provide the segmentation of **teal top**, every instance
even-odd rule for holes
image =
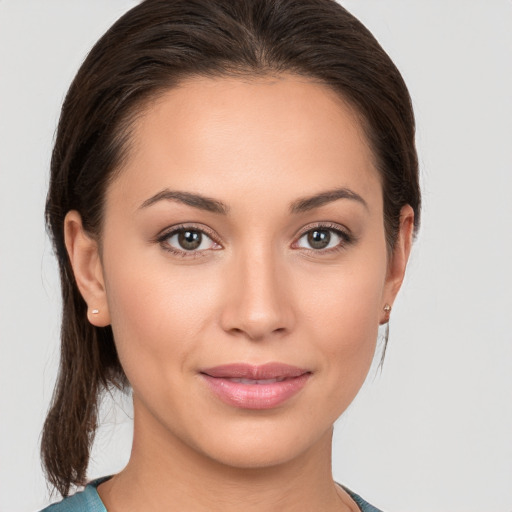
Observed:
[[[66,498],[59,502],[45,508],[42,512],[108,512],[101,500],[97,491],[97,486],[109,478],[109,476],[101,478],[97,479],[89,483],[84,490],[76,493],[72,496]],[[352,498],[362,512],[382,512],[365,501],[359,496],[352,491],[341,485]]]

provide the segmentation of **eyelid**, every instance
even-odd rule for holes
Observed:
[[[166,238],[178,231],[187,229],[200,231],[208,236],[217,243],[221,244],[219,237],[212,229],[205,225],[201,224],[197,224],[192,222],[193,223],[182,223],[166,227],[162,230],[156,235],[155,240],[156,241]]]
[[[316,228],[319,228],[331,230],[338,232],[351,239],[355,238],[350,230],[344,226],[330,221],[319,221],[307,225],[301,228],[295,238],[297,239],[302,237],[303,235]]]

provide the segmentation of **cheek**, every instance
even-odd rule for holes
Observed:
[[[374,332],[378,327],[382,297],[384,289],[386,265],[385,257],[381,259],[375,258],[352,262],[347,262],[328,272],[313,274],[305,274],[301,280],[301,286],[299,292],[303,297],[304,310],[309,312],[308,317],[319,319],[316,327],[337,332],[348,343],[367,336],[369,331]]]
[[[326,275],[313,277],[305,275],[301,293],[303,298],[303,310],[308,313],[304,316],[309,338],[315,340],[322,358],[322,366],[328,369],[327,374],[330,384],[325,388],[330,390],[331,398],[341,405],[343,410],[351,402],[365,379],[374,356],[381,312],[386,269],[386,258],[362,258],[357,261],[348,262]]]
[[[189,359],[193,356],[211,315],[215,284],[213,280],[195,269],[174,267],[163,258],[158,262],[152,262],[150,258],[139,261],[134,257],[127,261],[111,258],[117,263],[107,268],[106,275],[107,293],[113,332],[120,360],[130,382],[135,386],[140,375],[151,375],[155,380],[159,378],[170,379],[169,370],[183,368]]]

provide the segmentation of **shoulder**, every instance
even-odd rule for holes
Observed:
[[[383,512],[375,507],[367,502],[357,494],[343,485],[337,484],[347,492],[358,506],[361,512]]]
[[[79,491],[73,495],[68,497],[57,503],[51,505],[40,511],[41,512],[107,512],[106,509],[101,500],[96,489],[98,485],[110,477],[106,477],[92,481],[86,486],[83,491]]]

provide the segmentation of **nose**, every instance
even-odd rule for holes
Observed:
[[[221,316],[222,327],[226,332],[253,340],[262,340],[284,334],[292,330],[295,320],[292,305],[293,301],[289,291],[291,287],[288,281],[291,277],[283,266],[283,262],[278,262],[270,249],[257,251],[253,250],[237,256],[229,267],[226,283],[226,298]]]

